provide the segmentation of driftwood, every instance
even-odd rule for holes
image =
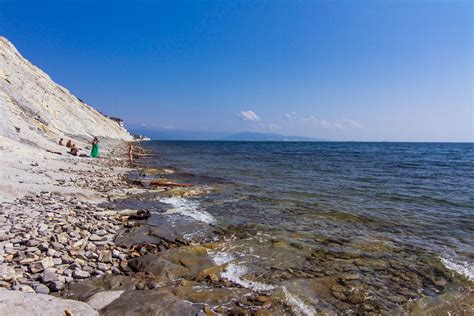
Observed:
[[[179,183],[168,181],[156,180],[149,183],[153,186],[170,187],[187,187],[194,186],[191,184],[183,183]]]
[[[62,154],[61,152],[50,151],[52,150],[46,149],[47,152],[52,153],[59,155],[63,155]]]

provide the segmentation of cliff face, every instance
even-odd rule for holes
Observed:
[[[85,140],[90,139],[95,136],[126,140],[132,140],[132,136],[115,122],[101,114],[91,107],[81,101],[63,87],[57,84],[46,74],[23,57],[7,39],[0,37],[0,138],[42,148],[50,146],[52,142],[56,142],[60,138],[78,137]]]

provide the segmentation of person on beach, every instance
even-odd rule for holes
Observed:
[[[58,143],[60,146],[64,146],[63,143],[63,138],[61,138]]]
[[[68,140],[67,144],[66,142],[66,147],[69,148],[73,147],[72,146],[72,141],[70,140]]]
[[[69,153],[74,156],[77,156],[79,151],[79,150],[74,143],[72,143],[71,148]]]
[[[97,137],[94,137],[93,141],[92,142],[92,147],[90,156],[94,158],[97,158],[99,155],[99,147],[98,145],[99,141]]]
[[[128,153],[130,165],[134,164],[133,163],[133,148],[131,144],[129,144]]]

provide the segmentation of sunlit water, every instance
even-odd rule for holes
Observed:
[[[144,145],[157,153],[150,164],[177,170],[171,177],[194,184],[216,187],[214,192],[196,197],[163,199],[182,215],[188,213],[192,218],[224,227],[231,225],[248,229],[252,236],[238,241],[230,241],[228,246],[215,256],[232,258],[235,280],[253,285],[273,288],[287,281],[275,281],[275,273],[269,275],[275,284],[252,283],[241,278],[243,271],[258,271],[269,274],[268,267],[278,265],[293,269],[303,266],[324,265],[317,260],[308,264],[309,254],[322,251],[334,253],[329,257],[338,260],[348,255],[381,259],[394,263],[419,265],[421,275],[434,262],[440,262],[466,280],[474,281],[474,144],[416,143],[288,142],[150,142]],[[382,282],[390,288],[393,277],[384,279],[368,267],[363,281],[374,286]],[[281,241],[294,246],[280,252],[273,246]],[[425,286],[425,294],[435,295],[437,288]],[[306,297],[306,304],[319,304]]]

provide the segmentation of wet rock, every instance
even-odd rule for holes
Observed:
[[[213,311],[209,306],[210,305],[205,305],[203,309],[204,314],[207,316],[217,316],[218,314]]]
[[[330,289],[332,290],[330,291],[341,293],[345,291],[345,287],[341,285],[337,284],[333,284]]]
[[[271,300],[271,298],[267,296],[263,296],[262,295],[255,297],[255,300],[258,302],[264,303],[270,300]]]
[[[132,277],[117,275],[107,275],[103,277],[85,279],[78,282],[74,282],[68,285],[67,293],[70,298],[78,300],[85,301],[89,298],[96,293],[108,291],[127,290],[133,290],[135,287],[135,283]]]
[[[364,302],[365,300],[365,296],[362,290],[360,290],[356,288],[357,289],[353,289],[349,294],[348,292],[347,301],[353,304],[359,304]]]
[[[177,279],[185,276],[190,277],[191,273],[190,269],[184,267],[159,257],[152,255],[147,255],[132,259],[128,261],[128,265],[133,271],[138,272],[145,272],[150,274],[154,276],[157,280],[161,280],[166,281]]]
[[[394,303],[398,304],[402,304],[406,302],[407,300],[404,296],[398,295],[391,295],[387,297],[387,299]]]

